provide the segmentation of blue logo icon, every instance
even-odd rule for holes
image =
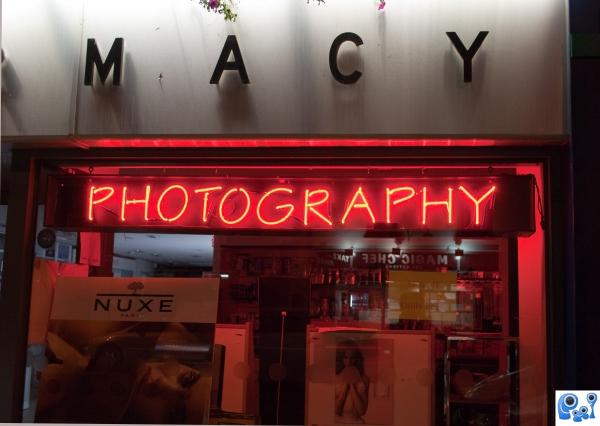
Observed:
[[[571,418],[572,412],[577,406],[578,400],[577,396],[573,393],[564,393],[559,399],[557,404],[558,406],[559,419],[566,420]]]
[[[595,421],[594,407],[597,401],[599,392],[595,391],[588,392],[576,391],[556,391],[557,411],[557,421],[571,421],[577,423],[583,422],[590,420],[587,424],[591,425],[600,424]]]
[[[591,410],[590,418],[593,419],[595,418],[594,411],[594,406],[597,400],[597,395],[594,393],[590,393],[592,392],[588,393],[586,398],[588,403],[590,404]]]

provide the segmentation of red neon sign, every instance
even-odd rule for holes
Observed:
[[[310,212],[317,216],[324,222],[331,227],[333,225],[330,219],[316,209],[315,207],[326,204],[329,200],[330,196],[328,189],[317,189],[313,190],[307,189],[305,190],[304,213],[304,219],[303,223],[305,227],[309,227],[309,212]],[[312,201],[313,196],[318,194],[322,194],[322,197],[317,201]]]
[[[122,196],[120,212],[120,217],[122,222],[126,222],[126,218],[125,214],[127,206],[130,204],[144,204],[144,220],[148,222],[148,213],[150,198],[150,193],[151,189],[150,185],[145,185],[145,196],[141,199],[127,199],[127,186],[123,186],[122,191]],[[102,200],[94,200],[93,195],[95,191],[94,187],[91,187],[89,192],[90,202],[88,208],[89,214],[88,216],[89,220],[93,220],[93,206],[105,202],[109,197],[102,198]],[[115,191],[113,187],[107,186],[106,188],[111,192],[111,196]],[[160,205],[160,198],[159,203]],[[160,208],[159,213],[160,215]]]
[[[459,186],[459,190],[466,194],[469,198],[475,205],[475,224],[478,225],[480,224],[480,204],[485,200],[495,191],[496,187],[492,186],[484,195],[477,199],[465,188],[463,186]]]
[[[262,207],[266,200],[273,194],[278,192],[282,192],[290,194],[293,194],[293,190],[289,188],[275,188],[266,192],[260,199],[257,206],[256,211],[257,217],[259,221],[263,224],[267,226],[275,226],[280,224],[284,222],[291,216],[295,209],[294,205],[289,203],[287,204],[279,204],[274,207],[274,210],[287,209],[287,212],[284,216],[277,220],[270,221],[264,218],[261,212]]]
[[[448,224],[452,224],[453,204],[453,188],[447,188],[448,194],[447,200],[437,201],[428,201],[427,193],[429,188],[425,186],[422,189],[423,198],[422,207],[422,224],[425,225],[427,224],[427,209],[432,206],[445,206],[447,211]]]
[[[168,187],[161,192],[157,202],[157,211],[158,215],[163,221],[168,222],[176,222],[186,211],[188,206],[189,198],[188,191],[185,187],[181,185],[176,184]],[[169,204],[171,207],[176,203],[180,203],[180,206],[178,208],[177,213],[169,217],[163,213],[163,203],[168,194],[173,192],[174,190],[178,190],[182,192],[181,193],[182,199],[177,201],[173,201],[173,198],[170,199],[171,203]],[[148,188],[149,184],[145,187]]]
[[[368,214],[370,218],[372,223],[376,223],[375,217],[368,201],[363,191],[362,186],[359,186],[356,190],[352,199],[348,205],[343,216],[341,220],[341,224],[345,224],[349,214],[354,209],[364,209]],[[360,196],[361,201],[357,202]]]
[[[391,207],[406,201],[414,197],[416,193],[415,189],[412,187],[398,187],[394,188],[386,188],[386,223],[391,224]],[[392,201],[391,196],[399,191],[408,192],[408,195]]]
[[[198,194],[201,193],[203,194],[202,215],[202,222],[207,224],[208,218],[208,207],[209,197],[212,192],[216,191],[220,191],[224,188],[221,186],[214,186],[212,187],[194,189],[194,193]]]
[[[88,202],[88,220],[93,222],[93,210],[95,205],[100,204],[106,201],[114,195],[115,189],[111,186],[107,186],[96,188],[95,186],[91,186],[88,191],[89,195]],[[95,196],[98,192],[109,193],[97,199],[96,200]]]
[[[218,216],[222,223],[226,225],[234,225],[239,223],[243,221],[249,213],[251,205],[251,201],[250,196],[248,192],[245,188],[241,187],[239,188],[233,188],[229,190],[223,195],[219,204]],[[239,217],[235,219],[231,220],[225,218],[224,213],[224,207],[228,201],[230,201],[229,205],[236,207],[239,205],[235,202],[230,200],[230,197],[237,192],[243,194],[245,202],[245,207],[243,207],[243,211]]]
[[[281,185],[267,179],[235,178],[219,180],[199,178],[172,178],[105,176],[92,177],[60,176],[51,179],[48,204],[50,211],[46,218],[47,225],[77,228],[127,227],[174,228],[195,228],[215,231],[230,229],[272,229],[303,230],[384,229],[436,231],[515,232],[533,232],[533,185],[531,176],[417,178],[409,179],[292,179]]]

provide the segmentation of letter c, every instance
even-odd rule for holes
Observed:
[[[356,34],[351,32],[347,32],[339,35],[335,38],[331,46],[329,54],[329,64],[332,75],[337,81],[343,84],[352,84],[357,82],[361,78],[362,74],[360,71],[356,70],[348,75],[342,74],[338,66],[337,62],[339,49],[344,42],[348,41],[354,43],[357,47],[363,44],[362,38]]]

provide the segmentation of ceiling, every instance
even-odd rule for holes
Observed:
[[[219,245],[256,247],[261,246],[308,246],[317,247],[321,250],[332,250],[349,249],[360,250],[379,249],[390,250],[396,246],[406,250],[454,250],[456,243],[452,237],[419,237],[401,240],[390,238],[366,238],[362,235],[302,236],[274,236],[258,235],[254,236],[226,235],[217,236],[209,235],[134,233],[133,233],[115,233],[114,253],[119,256],[130,258],[146,260],[157,264],[168,265],[213,267],[213,249],[216,237]],[[467,239],[460,242],[460,247],[466,251],[496,251],[499,243],[494,239]]]
[[[212,266],[213,260],[213,235],[163,234],[124,233],[115,233],[114,254],[124,257],[141,259],[160,264],[204,266]]]

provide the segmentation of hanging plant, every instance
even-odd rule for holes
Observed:
[[[378,0],[378,10],[382,10],[384,9],[386,4],[385,0]],[[320,4],[325,3],[325,0],[307,0],[307,3],[311,3],[309,2],[313,1],[317,2],[320,6]]]
[[[235,11],[235,7],[232,0],[200,0],[199,4],[209,11],[217,13],[222,14],[225,20],[231,22],[235,21],[237,17],[237,13]],[[381,11],[385,8],[386,2],[385,0],[378,0],[378,4],[377,8]],[[306,0],[307,4],[313,1],[320,5],[325,3],[325,0]]]
[[[235,21],[237,17],[237,13],[235,11],[235,7],[232,0],[200,0],[199,2],[204,8],[208,10],[222,15],[226,21]]]

